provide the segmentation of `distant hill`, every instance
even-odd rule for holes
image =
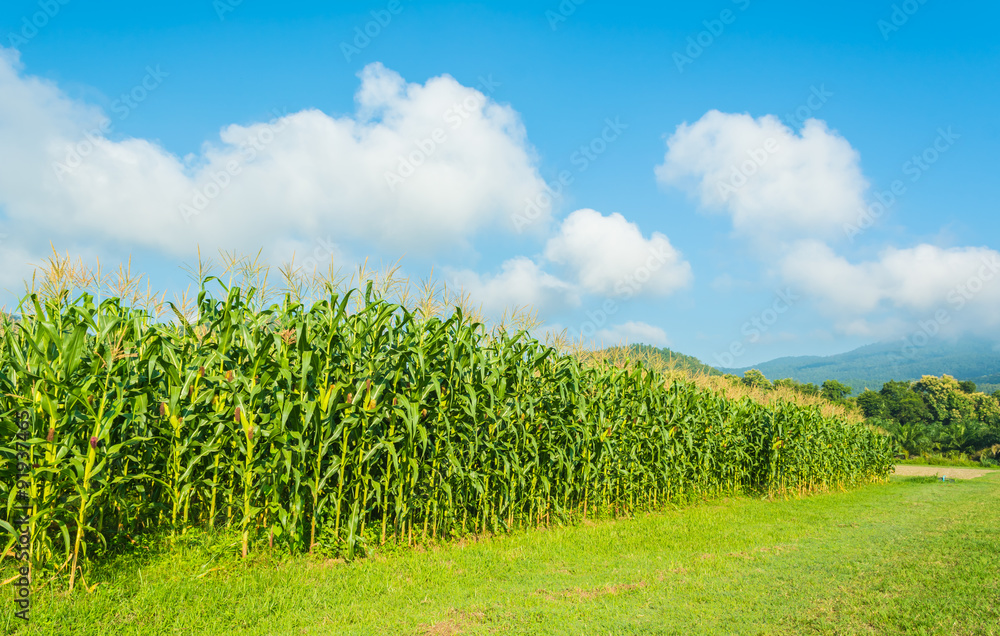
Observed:
[[[1000,345],[997,341],[975,337],[966,337],[956,341],[933,339],[921,348],[908,348],[904,353],[901,341],[886,342],[869,345],[841,354],[830,356],[807,356],[785,357],[745,368],[720,368],[723,372],[741,375],[750,368],[757,368],[769,379],[793,378],[797,381],[818,384],[829,379],[837,380],[853,388],[855,395],[867,388],[878,391],[888,380],[915,380],[924,375],[950,375],[960,380],[975,381],[979,390],[990,393],[1000,388]]]
[[[637,344],[628,346],[626,348],[639,352],[648,357],[658,357],[662,359],[665,367],[679,370],[694,374],[721,375],[720,371],[704,363],[696,357],[673,351],[668,348],[659,348],[649,345]]]

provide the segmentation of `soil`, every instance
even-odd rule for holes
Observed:
[[[995,472],[991,470],[981,469],[939,466],[896,465],[894,474],[900,476],[942,476],[952,479],[971,479]]]

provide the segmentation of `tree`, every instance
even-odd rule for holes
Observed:
[[[958,384],[961,391],[967,394],[971,394],[976,393],[976,386],[975,382],[970,380],[960,381]]]
[[[988,396],[982,393],[976,393],[971,396],[975,409],[976,419],[990,429],[1000,434],[1000,402],[992,396]]]
[[[923,425],[911,425],[907,426],[892,422],[888,427],[892,437],[899,445],[901,449],[906,452],[907,456],[914,455],[918,455],[931,449],[933,443]]]
[[[827,380],[822,385],[821,390],[821,394],[825,399],[836,402],[843,401],[854,389],[835,380]]]
[[[883,417],[886,409],[884,399],[880,393],[867,389],[857,397],[857,403],[867,419]]]
[[[913,391],[909,382],[895,381],[891,380],[884,384],[880,392],[884,402],[886,415],[897,422],[904,425],[921,424],[928,422],[931,418],[926,405],[922,397]]]
[[[912,385],[913,390],[922,396],[933,419],[946,425],[975,417],[975,406],[970,396],[962,391],[957,380],[951,376],[945,374],[940,377],[926,375]]]
[[[750,387],[767,389],[771,389],[771,383],[759,369],[750,369],[745,372],[742,382]]]
[[[803,383],[791,378],[773,380],[773,386],[777,388],[780,387],[796,391],[804,395],[817,396],[820,394],[820,389],[814,383]]]

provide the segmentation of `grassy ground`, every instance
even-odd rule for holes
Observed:
[[[981,462],[972,460],[967,458],[948,458],[941,456],[920,456],[915,458],[897,460],[896,464],[911,465],[957,467],[982,468],[995,470],[1000,469],[1000,467],[985,466]]]
[[[269,560],[262,556],[249,567],[226,554],[213,558],[202,543],[171,556],[148,557],[141,565],[128,560],[86,582],[96,590],[71,596],[36,589],[31,624],[18,630],[8,602],[3,604],[0,626],[25,634],[664,634],[1000,634],[1000,472],[972,480],[942,483],[931,478],[899,479],[857,490],[772,502],[747,499],[722,500],[627,520],[599,522],[372,558],[350,564],[298,558]]]

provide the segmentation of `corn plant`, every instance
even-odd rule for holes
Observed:
[[[18,315],[3,323],[0,350],[0,433],[0,492],[13,509],[14,414],[26,413],[31,429],[32,558],[36,566],[68,575],[70,588],[92,549],[122,535],[164,530],[175,536],[193,526],[226,527],[239,535],[241,555],[279,540],[293,550],[313,551],[322,539],[350,558],[376,543],[438,540],[473,532],[500,532],[580,518],[629,514],[667,504],[723,494],[800,492],[850,486],[885,477],[891,467],[891,444],[885,437],[860,424],[781,400],[768,404],[732,398],[666,376],[642,363],[608,364],[561,353],[520,330],[491,331],[461,308],[445,316],[391,302],[372,287],[328,294],[307,307],[298,293],[268,306],[256,288],[242,290],[206,276],[192,308],[171,305],[173,320],[157,320],[150,312],[113,297],[97,302],[90,295],[24,298]],[[10,524],[4,524],[8,545],[15,540]]]

